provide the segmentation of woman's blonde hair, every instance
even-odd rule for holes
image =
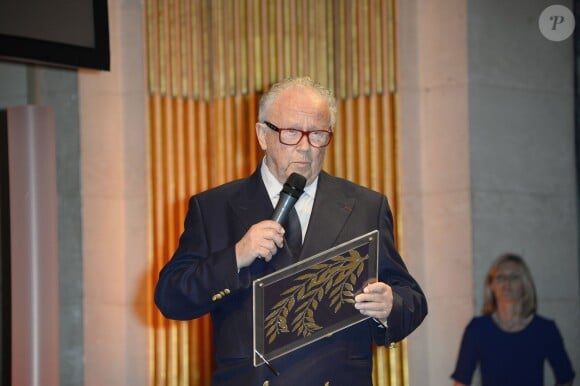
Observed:
[[[497,300],[493,292],[491,287],[499,266],[507,262],[514,263],[521,278],[523,287],[523,295],[521,299],[522,312],[522,316],[526,317],[537,312],[537,302],[535,286],[529,269],[522,257],[518,255],[510,253],[506,253],[498,257],[491,266],[487,274],[484,285],[484,302],[482,312],[484,315],[491,314],[497,310]]]

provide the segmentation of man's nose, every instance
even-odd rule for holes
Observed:
[[[303,133],[303,134],[300,140],[296,146],[301,149],[307,149],[311,147],[308,136],[306,133]]]

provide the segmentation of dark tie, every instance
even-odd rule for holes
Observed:
[[[300,222],[295,208],[291,208],[285,229],[286,231],[285,235],[286,241],[291,252],[293,257],[297,260],[300,254],[302,246],[302,234]]]

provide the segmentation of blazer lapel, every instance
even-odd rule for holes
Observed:
[[[240,189],[239,194],[230,199],[229,204],[233,212],[237,214],[238,218],[245,228],[244,233],[254,224],[271,217],[273,210],[272,205],[260,175],[259,168],[248,179],[245,183],[244,187]]]
[[[301,256],[306,258],[323,251],[335,245],[338,238],[343,228],[355,205],[355,199],[347,196],[344,191],[327,173],[321,172],[319,178],[318,186],[311,216],[303,245]]]

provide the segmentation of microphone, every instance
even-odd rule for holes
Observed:
[[[292,173],[284,184],[277,204],[271,219],[283,225],[286,221],[290,212],[294,206],[296,202],[303,192],[304,187],[306,183],[306,178],[298,173]]]
[[[271,219],[280,224],[284,225],[288,218],[289,214],[296,202],[303,192],[306,182],[306,178],[298,173],[292,173],[284,184],[277,204]],[[261,256],[257,256],[258,259],[263,260],[265,259]]]

